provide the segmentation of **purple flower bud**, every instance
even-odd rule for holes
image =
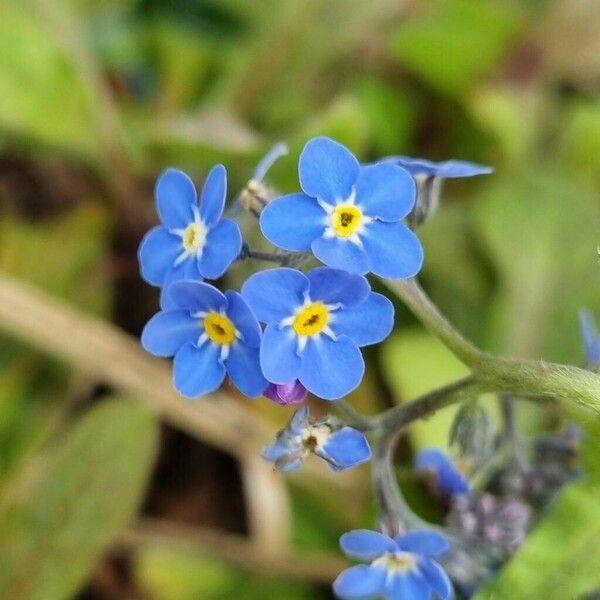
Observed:
[[[288,384],[276,384],[270,383],[264,392],[263,395],[279,405],[293,405],[301,403],[304,401],[308,393],[307,389],[297,380],[295,380]]]

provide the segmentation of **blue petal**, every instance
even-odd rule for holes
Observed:
[[[348,338],[342,337],[335,341],[324,335],[319,335],[308,339],[304,353],[300,373],[297,379],[311,392],[321,398],[328,400],[339,399],[353,390],[360,384],[364,373],[364,362],[361,354],[356,345]]]
[[[364,303],[355,307],[332,312],[330,324],[332,331],[337,335],[346,335],[360,347],[377,343],[385,339],[392,330],[394,322],[394,311],[393,304],[383,295],[371,292]]]
[[[434,592],[439,596],[441,600],[449,600],[453,595],[453,586],[448,576],[443,568],[439,564],[428,558],[422,558],[419,562],[419,567],[422,575]]]
[[[350,274],[341,270],[324,267],[319,267],[312,270],[307,274],[310,284],[310,298],[314,301],[321,301],[325,303],[332,304],[340,303],[346,307],[356,306],[363,303],[368,298],[370,291],[370,286],[366,278],[358,275]]]
[[[282,473],[289,473],[296,470],[302,466],[303,462],[302,457],[295,458],[291,455],[282,461],[283,457],[276,461],[276,468]]]
[[[370,261],[368,256],[364,249],[347,239],[341,239],[336,237],[330,238],[321,237],[314,240],[310,246],[315,256],[322,262],[331,267],[343,270],[353,274],[363,275],[369,271],[371,267]]]
[[[586,358],[589,368],[595,370],[600,364],[600,335],[597,330],[593,314],[585,310],[580,310],[579,314],[581,334],[583,338]]]
[[[315,452],[320,456],[331,461],[341,470],[355,466],[368,461],[371,457],[371,449],[364,434],[350,427],[344,427],[331,435],[323,445],[320,451]]]
[[[186,280],[174,282],[169,288],[169,293],[173,302],[181,309],[186,309],[190,311],[219,311],[226,308],[227,304],[227,299],[221,292],[211,285],[206,283]]]
[[[407,278],[416,275],[421,269],[423,262],[423,249],[417,236],[402,223],[389,223],[374,221],[366,226],[361,238],[366,252],[370,258],[371,270],[374,274],[387,278]]]
[[[186,344],[175,354],[174,365],[174,388],[183,395],[190,398],[196,397],[213,391],[219,388],[225,376],[225,367],[220,361],[220,347],[209,342],[199,347],[192,344]]]
[[[196,343],[202,332],[199,321],[191,317],[188,311],[182,310],[174,311],[160,312],[153,316],[143,329],[141,342],[144,349],[154,355],[163,357],[174,356],[185,343]]]
[[[236,328],[243,336],[243,341],[247,346],[257,348],[260,346],[262,331],[256,318],[240,294],[232,290],[224,292],[228,302],[227,315],[234,324]]]
[[[368,530],[356,530],[343,534],[340,539],[340,546],[343,552],[350,557],[360,560],[371,561],[385,553],[397,551],[396,543],[389,537],[381,533]]]
[[[327,137],[317,137],[309,141],[305,146],[299,158],[299,174],[301,188],[307,195],[333,203],[349,198],[359,173],[359,163],[351,152],[344,146]]]
[[[384,221],[397,221],[409,214],[413,207],[416,199],[416,185],[414,180],[406,170],[391,164],[381,164],[362,167],[356,185],[356,203],[363,211],[367,215],[378,218]]]
[[[404,168],[414,175],[422,175],[435,176],[445,178],[458,178],[475,176],[489,174],[493,172],[492,167],[466,161],[452,160],[441,162],[435,162],[420,158],[413,158],[405,156],[391,156],[386,158],[381,161],[386,163],[391,162]]]
[[[297,353],[298,338],[290,327],[280,328],[275,324],[269,324],[264,331],[260,349],[260,363],[265,377],[272,383],[281,384],[289,383],[298,377],[301,369],[302,359]]]
[[[208,231],[205,245],[201,254],[197,259],[199,273],[204,277],[210,279],[216,279],[222,276],[232,263],[239,256],[242,246],[242,236],[239,227],[236,222],[228,219],[223,219],[213,228]]]
[[[387,573],[387,569],[364,565],[358,565],[343,571],[336,579],[333,584],[333,588],[336,595],[345,600],[355,599],[366,600],[372,598],[379,597],[384,591],[386,577]]]
[[[169,292],[170,286],[173,282],[184,280],[201,281],[202,279],[198,271],[196,260],[194,256],[190,256],[180,264],[170,269],[167,274],[161,289],[160,304],[162,310],[177,310],[179,307],[172,299]]]
[[[223,211],[225,202],[227,186],[227,173],[224,165],[218,164],[211,169],[205,179],[202,190],[199,209],[201,218],[206,225],[210,227],[217,223]]]
[[[316,200],[302,193],[298,193],[281,197],[270,202],[263,210],[260,217],[260,225],[263,235],[276,246],[291,251],[305,251],[309,249],[312,241],[322,235],[326,225],[326,214]]]
[[[243,284],[241,292],[242,296],[259,320],[266,323],[279,322],[283,319],[293,315],[304,302],[304,296],[308,289],[309,283],[305,275],[298,271],[287,268],[278,268],[262,271],[254,274]]]
[[[443,536],[437,533],[429,531],[411,531],[395,538],[396,543],[401,550],[427,556],[435,556],[447,552],[449,548],[449,543]]]
[[[267,386],[268,382],[264,377],[261,370],[259,359],[259,351],[258,347],[250,347],[239,341],[231,346],[229,355],[225,363],[227,371],[234,385],[245,395],[251,397],[255,397],[260,396]]]
[[[274,462],[286,454],[288,454],[294,450],[300,450],[300,445],[294,448],[278,441],[273,444],[269,446],[263,448],[261,454],[262,458],[269,461]]]
[[[418,471],[430,471],[434,473],[436,480],[436,484],[442,494],[449,498],[457,494],[464,494],[469,493],[470,489],[468,482],[450,459],[442,452],[434,448],[427,448],[420,451],[417,455],[415,461],[415,466]]]
[[[181,171],[174,169],[167,169],[159,178],[156,185],[155,192],[157,210],[162,222],[167,228],[176,229],[184,228],[195,220],[192,208],[196,201],[196,191],[193,183],[189,177]]]
[[[403,572],[396,572],[391,580],[388,580],[386,588],[387,596],[388,600],[430,600],[432,596],[430,588],[428,584],[425,580],[418,572],[412,571],[407,571]]]
[[[309,410],[308,406],[304,405],[294,413],[294,414],[288,425],[287,429],[289,430],[292,435],[301,435],[308,425]]]
[[[138,252],[141,274],[142,278],[149,283],[156,286],[161,286],[164,282],[168,272],[172,268],[176,258],[180,255],[183,250],[181,239],[180,237],[170,233],[165,227],[157,226],[150,230],[144,237],[140,245]]]

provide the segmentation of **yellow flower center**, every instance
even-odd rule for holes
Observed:
[[[377,566],[382,566],[388,570],[388,571],[403,572],[409,571],[415,568],[417,561],[415,557],[412,553],[404,552],[398,552],[393,554],[386,554],[375,560],[373,564]]]
[[[233,323],[225,316],[219,313],[213,312],[204,317],[203,323],[205,331],[211,341],[218,345],[230,345],[236,338],[236,329]]]
[[[292,326],[295,332],[300,336],[306,336],[315,335],[321,332],[327,326],[329,319],[329,313],[327,308],[324,304],[317,302],[308,305],[298,312],[294,319]]]
[[[356,206],[349,204],[341,204],[336,206],[331,214],[331,225],[338,236],[347,237],[352,236],[361,225],[363,218],[361,210]]]
[[[187,226],[183,233],[182,238],[184,248],[186,252],[190,254],[195,253],[203,248],[206,240],[206,229],[202,222],[194,222]]]

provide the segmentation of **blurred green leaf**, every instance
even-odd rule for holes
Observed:
[[[67,48],[61,45],[59,33],[46,28],[43,19],[24,3],[3,2],[0,23],[0,91],[0,131],[25,143],[31,148],[36,144],[69,152],[88,161],[95,159],[99,150],[93,115],[93,97],[87,85],[75,67]]]
[[[382,366],[383,372],[398,402],[403,402],[468,375],[468,369],[447,349],[437,340],[424,331],[410,330],[392,334],[383,345],[383,357]],[[410,435],[417,448],[433,446],[443,449],[448,448],[448,435],[457,407],[448,407],[424,421],[417,421],[410,427]]]
[[[3,567],[0,577],[0,595],[4,598],[39,600],[71,598],[83,583],[112,539],[131,520],[142,497],[154,456],[158,432],[154,416],[137,405],[122,400],[107,402],[91,410],[77,424],[51,456],[49,467],[43,469],[40,480],[26,499],[12,498],[4,501],[0,518],[0,557]]]
[[[436,0],[430,3],[424,3],[416,14],[398,26],[392,40],[392,50],[401,63],[406,66],[433,88],[444,93],[463,96],[474,81],[497,63],[504,55],[520,29],[521,17],[510,3],[474,0]]]

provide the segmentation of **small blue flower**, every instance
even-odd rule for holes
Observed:
[[[338,399],[350,392],[358,386],[364,374],[364,363],[359,348],[385,339],[393,327],[393,306],[387,298],[371,291],[369,284],[364,277],[325,267],[314,269],[306,275],[290,268],[280,268],[263,271],[252,275],[242,287],[242,295],[259,320],[266,324],[260,351],[261,367],[266,378],[274,384],[288,384],[298,379],[303,386],[315,395],[328,400]]]
[[[597,329],[593,315],[589,311],[581,310],[579,314],[581,333],[584,343],[585,353],[587,364],[587,368],[594,371],[600,368],[600,334]]]
[[[285,473],[298,469],[309,454],[313,453],[325,460],[334,471],[341,471],[368,461],[371,457],[371,450],[364,434],[357,430],[343,425],[333,418],[327,418],[313,423],[309,422],[309,411],[307,406],[304,406],[295,413],[287,427],[278,434],[274,444],[265,448],[262,454],[263,458],[274,463],[278,470]]]
[[[469,483],[453,462],[440,450],[433,448],[420,450],[415,459],[415,467],[417,471],[433,475],[435,489],[441,496],[448,500],[457,495],[470,493],[470,488]]]
[[[190,280],[215,279],[221,276],[241,252],[242,238],[239,227],[233,220],[221,219],[226,196],[227,177],[225,168],[221,165],[215,165],[206,177],[199,202],[194,184],[186,174],[179,170],[169,169],[159,177],[155,191],[157,210],[162,223],[148,232],[142,240],[139,250],[139,259],[142,277],[149,283],[156,286],[162,286],[161,308],[169,308],[169,298],[165,291],[171,282],[184,279]]]
[[[405,169],[414,176],[422,175],[443,178],[462,178],[489,174],[493,172],[493,167],[465,161],[451,160],[440,162],[435,162],[420,158],[414,158],[406,156],[390,156],[383,159],[379,162],[395,164]]]
[[[317,258],[327,265],[358,274],[370,272],[389,278],[407,278],[418,274],[423,262],[423,251],[417,236],[400,221],[413,209],[416,192],[415,183],[407,171],[391,164],[377,164],[361,167],[351,151],[329,138],[319,137],[309,141],[300,155],[299,164],[300,185],[304,193],[291,194],[270,202],[261,213],[260,224],[264,235],[275,245],[290,251],[312,251]]]
[[[226,374],[243,394],[253,397],[261,395],[268,383],[261,373],[259,361],[259,348],[261,340],[261,330],[256,318],[238,293],[230,290],[224,294],[209,284],[192,281],[179,281],[171,284],[168,291],[173,308],[158,313],[147,323],[142,334],[142,345],[149,353],[163,357],[174,356],[174,386],[183,396],[194,397],[214,391],[221,385]]]
[[[435,532],[415,531],[392,538],[374,531],[364,530],[356,530],[345,534],[340,539],[340,545],[345,554],[353,558],[370,562],[370,565],[358,565],[343,571],[332,585],[336,595],[344,600],[358,599],[363,600],[382,596],[387,600],[430,600],[434,594],[443,600],[447,600],[453,596],[452,584],[443,568],[429,557],[445,553],[449,546],[445,538]]]

